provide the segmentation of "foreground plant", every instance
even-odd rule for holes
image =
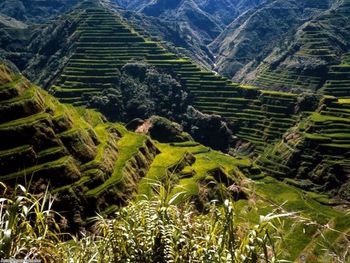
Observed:
[[[95,224],[95,235],[78,240],[67,245],[68,252],[67,256],[75,262],[215,262],[277,262],[277,253],[274,244],[275,240],[268,234],[271,229],[270,221],[262,221],[251,229],[242,234],[238,235],[232,203],[228,199],[222,207],[218,206],[213,203],[210,212],[204,215],[197,214],[191,205],[187,204],[179,207],[172,205],[163,205],[159,199],[145,200],[134,203],[122,209],[116,214],[114,219],[108,220],[100,216],[94,218]]]
[[[3,197],[0,200],[0,258],[39,259],[43,262],[51,262],[59,259],[58,255],[57,244],[60,243],[60,235],[58,226],[54,218],[54,213],[51,208],[53,203],[53,198],[49,195],[47,191],[40,195],[35,195],[28,193],[25,187],[19,185],[9,194],[7,188],[4,184],[0,183],[1,192]]]
[[[235,216],[232,204],[228,199],[223,205],[218,206],[215,202],[211,203],[209,212],[205,214],[199,214],[189,202],[180,206],[173,205],[171,199],[168,203],[158,197],[151,200],[143,200],[131,203],[126,207],[119,210],[111,220],[100,216],[91,219],[92,231],[80,238],[74,237],[68,242],[62,240],[62,235],[51,211],[53,200],[47,192],[40,195],[31,195],[23,186],[17,186],[13,194],[6,198],[1,198],[0,217],[0,258],[39,259],[43,262],[75,262],[79,263],[94,262],[207,262],[278,262],[278,250],[275,246],[276,239],[269,234],[273,227],[271,219],[279,216],[262,217],[261,222],[248,230],[240,229],[235,221]],[[7,188],[2,185],[5,193]]]

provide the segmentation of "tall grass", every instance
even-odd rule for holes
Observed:
[[[208,213],[204,214],[197,213],[191,203],[176,206],[158,197],[132,202],[126,207],[120,209],[110,220],[98,215],[91,219],[92,228],[90,232],[81,237],[74,237],[69,241],[62,240],[58,225],[55,220],[51,209],[53,200],[47,192],[41,195],[31,195],[23,186],[17,186],[15,191],[10,197],[0,199],[0,258],[16,258],[39,259],[43,262],[75,262],[79,263],[94,262],[205,262],[278,262],[278,250],[275,246],[276,240],[271,234],[273,230],[271,219],[279,216],[263,217],[258,224],[249,229],[241,229],[235,221],[235,213],[231,201],[227,200],[220,206],[212,202]]]
[[[58,259],[56,244],[60,242],[60,235],[59,228],[54,218],[54,213],[51,208],[53,203],[53,198],[46,192],[40,195],[33,195],[27,192],[26,188],[18,184],[8,197],[8,189],[4,184],[0,183],[0,193],[2,193],[2,198],[0,198],[0,258],[41,259],[42,262],[52,262]]]
[[[180,207],[172,205],[164,206],[158,198],[153,200],[143,200],[129,205],[118,212],[113,219],[109,220],[99,216],[93,219],[94,223],[95,234],[70,243],[68,257],[75,262],[214,262],[277,262],[277,254],[274,245],[275,240],[269,234],[271,222],[263,220],[251,229],[239,233],[238,227],[235,223],[235,217],[231,202],[227,200],[222,207],[212,204],[210,212],[204,215],[197,214],[191,205],[187,204]]]

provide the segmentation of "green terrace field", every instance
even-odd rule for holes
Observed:
[[[122,126],[104,122],[102,118],[98,113],[82,109],[78,111],[71,106],[61,104],[47,93],[30,83],[24,77],[10,74],[5,67],[1,66],[0,71],[1,84],[0,89],[0,134],[2,141],[0,148],[0,180],[6,183],[11,184],[15,182],[24,184],[32,180],[34,182],[31,188],[38,190],[38,184],[44,187],[49,183],[56,193],[62,194],[69,202],[78,202],[78,213],[84,214],[88,211],[80,211],[88,201],[96,209],[103,209],[111,203],[124,202],[127,198],[122,196],[124,183],[130,180],[130,175],[121,171],[135,164],[135,155],[143,159],[137,164],[146,170],[158,151],[153,144],[143,136],[127,132]],[[135,187],[129,187],[128,192],[136,191]],[[138,178],[133,178],[135,184]],[[119,197],[114,193],[119,192]],[[97,196],[100,203],[96,202]],[[129,144],[125,145],[125,139]]]
[[[172,144],[156,143],[157,147],[161,153],[157,155],[148,172],[145,177],[141,180],[138,193],[141,198],[152,196],[153,188],[152,184],[165,181],[170,185],[174,185],[171,189],[169,198],[175,198],[175,202],[180,203],[192,197],[200,195],[200,186],[206,181],[212,181],[216,184],[222,183],[228,186],[243,179],[239,173],[235,174],[235,169],[251,167],[250,159],[235,159],[229,156],[211,149],[199,144],[191,142],[176,143]]]
[[[350,164],[349,160],[350,152],[350,101],[347,99],[337,99],[333,97],[324,98],[323,105],[319,111],[314,113],[308,118],[304,120],[297,126],[289,131],[282,140],[272,147],[268,147],[262,155],[258,158],[257,163],[263,171],[280,179],[287,179],[288,183],[292,184],[305,189],[313,189],[316,191],[325,192],[334,197],[348,198],[348,184],[347,177],[350,171]]]
[[[78,40],[75,44],[75,50],[52,89],[54,95],[59,98],[61,102],[70,103],[76,106],[85,106],[89,97],[100,94],[103,90],[113,87],[117,81],[116,71],[129,61],[143,60],[157,67],[171,70],[185,87],[190,91],[194,98],[194,106],[205,113],[220,115],[237,127],[239,138],[253,144],[257,153],[261,152],[266,145],[280,139],[286,130],[295,125],[300,113],[295,112],[297,98],[294,94],[263,91],[253,87],[238,85],[218,75],[214,72],[206,71],[202,69],[187,58],[178,58],[173,54],[169,53],[158,43],[144,38],[134,30],[120,17],[100,7],[88,7],[82,11],[80,22],[77,27]],[[299,84],[303,83],[305,79],[300,79]]]
[[[322,249],[333,243],[335,250],[338,244],[341,248],[341,242],[346,240],[345,234],[350,231],[349,215],[341,211],[337,211],[324,203],[329,197],[305,191],[279,181],[270,177],[264,177],[253,182],[246,178],[240,169],[249,168],[252,164],[249,159],[236,159],[194,143],[182,143],[170,144],[155,143],[161,153],[156,156],[147,174],[140,182],[138,193],[140,199],[151,198],[155,191],[171,192],[167,197],[172,203],[179,204],[194,197],[206,195],[206,187],[209,187],[211,197],[221,198],[217,188],[210,185],[220,185],[229,186],[238,185],[249,194],[244,198],[239,198],[235,204],[234,208],[237,214],[237,223],[248,225],[259,223],[259,215],[264,215],[276,211],[281,213],[296,212],[293,216],[285,219],[282,228],[283,235],[282,246],[284,252],[282,258],[292,260],[305,256],[309,262],[327,262],[332,259]],[[201,202],[197,200],[196,204],[201,208]],[[162,182],[161,187],[158,182]]]
[[[343,98],[350,98],[350,65],[349,56],[350,56],[347,52],[343,57],[342,62],[341,64],[333,66],[330,67],[330,70],[328,75],[328,79],[325,84],[321,90],[322,93],[333,96]]]
[[[349,214],[340,210],[338,211],[332,207],[320,204],[320,200],[327,199],[327,197],[306,191],[302,191],[294,187],[278,181],[270,177],[265,178],[257,181],[255,185],[256,193],[263,201],[257,201],[255,211],[255,213],[261,214],[274,208],[279,207],[283,212],[292,211],[298,212],[294,215],[284,220],[282,247],[284,248],[284,258],[297,262],[301,257],[305,257],[306,262],[332,262],[333,258],[325,252],[330,246],[332,251],[341,251],[345,248],[343,242],[347,239],[347,235],[350,231]],[[242,209],[241,219],[243,222],[253,214],[249,207],[253,207],[244,201],[240,201],[238,209]]]
[[[254,83],[258,86],[261,86],[265,88],[284,88],[302,90],[306,89],[311,90],[317,90],[322,82],[321,78],[318,76],[312,76],[304,74],[301,74],[297,72],[293,72],[289,70],[272,70],[267,67],[260,71]]]

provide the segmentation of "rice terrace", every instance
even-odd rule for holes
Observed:
[[[350,0],[90,0],[0,0],[0,262],[123,262],[127,263],[216,262],[253,263],[257,262],[350,263]]]

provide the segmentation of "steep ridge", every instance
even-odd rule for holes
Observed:
[[[127,8],[126,9],[138,11],[141,10],[152,2],[153,1],[143,0],[110,0],[114,3],[123,8]]]
[[[132,26],[136,31],[144,37],[153,39],[155,41],[162,42],[162,45],[168,50],[173,53],[178,54],[178,56],[184,56],[189,57],[205,68],[210,69],[212,68],[214,58],[208,47],[203,43],[201,43],[201,39],[196,32],[191,32],[170,21],[167,21],[160,18],[147,16],[139,12],[134,12],[122,10],[117,10]]]
[[[90,7],[83,11],[81,22],[77,27],[79,37],[75,45],[74,53],[69,59],[60,76],[51,90],[62,102],[73,103],[73,105],[86,105],[89,96],[100,93],[104,89],[113,86],[117,76],[116,70],[128,62],[134,60],[143,60],[150,64],[168,71],[178,79],[184,87],[189,90],[194,100],[194,106],[205,113],[221,115],[232,125],[239,138],[257,145],[260,152],[265,144],[280,139],[286,130],[295,125],[299,115],[303,110],[298,105],[298,99],[294,94],[262,91],[252,87],[242,86],[233,83],[213,72],[205,71],[186,58],[177,58],[174,54],[169,53],[156,42],[144,38],[128,26],[124,20],[100,7]]]
[[[159,2],[133,0],[129,1],[117,0],[103,1],[109,3],[109,9],[117,9],[129,23],[133,23],[133,27],[139,28],[148,35],[161,40],[165,42],[170,50],[175,53],[184,54],[209,69],[214,68],[214,58],[212,53],[208,47],[208,34],[213,26],[209,26],[212,22],[205,22],[202,18],[200,23],[205,23],[205,27],[200,30],[196,30],[196,21],[199,15],[193,15],[197,13],[203,14],[222,28],[220,32],[230,23],[239,16],[245,12],[261,4],[265,0],[196,0],[190,5],[190,1],[182,1],[170,8],[154,8],[158,5],[163,5],[160,0]],[[152,16],[145,15],[145,12],[150,9],[155,9]],[[183,12],[184,7],[179,7],[186,5],[189,11]],[[169,1],[165,2],[165,7],[170,5]],[[209,36],[210,42],[215,39]]]
[[[198,6],[204,11],[211,15],[219,24],[223,25],[227,25],[231,23],[235,19],[242,14],[248,10],[260,5],[262,3],[266,0],[194,0]]]
[[[192,0],[196,4],[196,8],[203,12],[220,26],[228,25],[230,23],[241,14],[250,9],[257,6],[266,0]],[[185,2],[189,3],[192,2],[187,0],[183,1],[156,1],[134,0],[127,1],[125,0],[109,0],[114,3],[115,3],[119,6],[128,10],[139,12],[149,12],[150,10],[154,10],[153,14],[156,16],[164,16],[165,20],[175,16],[180,16],[178,7]]]
[[[341,70],[341,65],[342,58],[349,50],[350,29],[349,26],[350,2],[346,0],[335,2],[331,8],[300,27],[293,38],[289,41],[287,45],[269,55],[261,65],[257,69],[257,76],[255,84],[267,87],[287,88],[299,91],[317,91],[325,84],[325,89],[328,90],[329,82],[334,82],[337,86],[338,77],[340,84],[343,73],[337,73],[337,70]],[[340,67],[335,67],[340,63]],[[326,95],[331,93],[326,91]]]
[[[211,42],[215,37],[219,35],[222,30],[222,25],[218,24],[209,14],[200,9],[196,3],[192,0],[173,0],[169,1],[165,0],[159,0],[153,2],[140,11],[146,15],[162,18],[164,20],[173,22],[179,24],[179,26],[185,29],[184,32],[194,32],[191,34],[198,35],[199,40],[200,38],[202,43],[207,44]]]
[[[16,183],[28,184],[31,190],[35,192],[43,191],[48,186],[50,190],[58,194],[57,210],[64,211],[63,214],[70,223],[69,228],[74,229],[84,225],[86,217],[93,215],[98,210],[102,211],[114,204],[124,204],[136,190],[135,184],[145,173],[158,151],[149,139],[143,136],[127,132],[123,127],[105,122],[99,114],[81,109],[79,112],[71,106],[61,104],[45,92],[34,86],[21,75],[15,75],[9,72],[6,67],[0,66],[0,135],[1,139],[0,150],[0,180],[10,186]],[[107,182],[108,186],[96,196],[89,193]],[[121,147],[123,140],[133,138],[139,142]],[[123,172],[117,170],[117,165],[133,171],[133,173]],[[114,180],[114,175],[117,171],[118,178]],[[125,152],[132,153],[123,158]]]

